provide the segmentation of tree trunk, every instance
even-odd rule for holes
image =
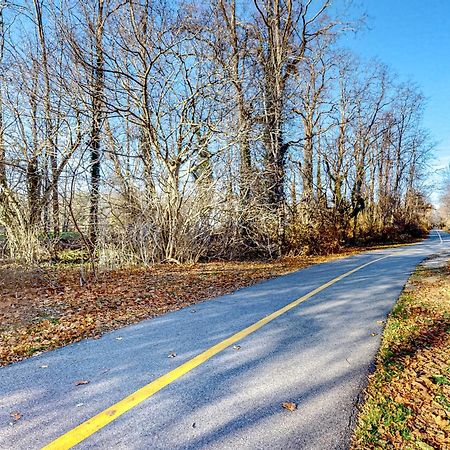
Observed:
[[[0,6],[0,191],[6,184],[6,175],[5,156],[4,133],[3,108],[3,86],[4,82],[3,75],[3,59],[4,55],[5,35],[4,20],[3,11],[5,7],[3,3]]]
[[[285,89],[286,80],[284,71],[286,55],[289,50],[290,38],[292,34],[292,24],[291,20],[292,2],[287,2],[287,9],[283,14],[280,0],[271,0],[266,2],[264,22],[266,24],[268,37],[267,50],[263,64],[264,78],[264,106],[265,110],[264,119],[263,143],[265,148],[266,193],[268,206],[276,213],[277,223],[276,243],[278,256],[282,254],[284,248],[285,234],[285,194],[284,190],[285,176],[285,165],[288,146],[283,140]]]
[[[104,82],[103,75],[104,58],[103,51],[103,23],[104,19],[103,14],[104,0],[98,0],[97,6],[98,8],[94,33],[95,58],[92,81],[93,85],[91,103],[92,113],[91,136],[90,146],[91,148],[91,177],[89,234],[91,249],[93,251],[98,242],[99,220],[99,198],[101,175],[100,171],[101,167],[101,145],[102,111],[103,89]]]
[[[302,195],[305,202],[309,205],[314,197],[313,153],[313,135],[312,124],[308,123],[304,125],[305,131],[303,154],[302,180],[303,186],[303,191]]]
[[[51,172],[52,176],[51,181],[51,188],[52,194],[51,196],[52,210],[53,230],[55,237],[59,236],[60,228],[58,186],[58,172],[57,151],[54,140],[54,126],[52,118],[50,91],[50,79],[48,63],[48,53],[44,29],[42,10],[42,3],[38,0],[34,0],[35,9],[39,40],[42,54],[42,67],[44,78],[45,91],[44,98],[45,131],[46,137],[46,155],[49,159]]]
[[[237,128],[240,163],[239,184],[240,196],[245,205],[251,194],[250,189],[251,167],[250,128],[251,129],[249,108],[246,104],[243,83],[244,73],[242,53],[246,51],[244,45],[239,39],[239,33],[236,12],[236,0],[231,0],[228,5],[224,0],[220,0],[219,4],[219,8],[227,33],[227,40],[231,50],[231,61],[225,61],[224,57],[219,61],[229,72],[229,76],[234,87],[238,118]],[[223,36],[218,36],[219,43]]]

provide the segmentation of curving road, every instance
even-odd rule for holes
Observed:
[[[433,230],[428,239],[419,244],[371,252],[307,268],[194,306],[109,333],[97,340],[87,340],[0,369],[0,449],[36,449],[53,442],[48,448],[59,448],[110,449],[348,449],[357,403],[379,345],[383,321],[398,297],[410,274],[424,258],[450,249],[450,235]],[[292,412],[280,407],[283,402],[297,403],[297,410]],[[22,418],[11,424],[11,411],[20,411]],[[90,380],[89,384],[76,386],[76,380]]]

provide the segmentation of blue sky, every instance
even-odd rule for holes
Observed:
[[[363,11],[368,15],[366,29],[346,39],[345,45],[353,49],[360,55],[366,58],[377,57],[383,62],[389,65],[400,78],[414,81],[422,91],[427,99],[425,114],[425,127],[430,130],[432,138],[437,144],[434,152],[435,156],[431,162],[434,172],[450,164],[450,0],[355,0],[355,6],[358,11]],[[432,178],[435,186],[439,176],[435,174]],[[431,198],[435,202],[437,198],[436,188]],[[335,0],[338,4],[346,0]]]

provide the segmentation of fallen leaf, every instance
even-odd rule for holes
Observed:
[[[233,349],[238,350],[242,349],[241,348],[241,346],[239,345],[235,345],[234,344]]]
[[[75,382],[76,387],[77,386],[82,385],[86,385],[90,383],[90,381],[86,380],[79,380]]]
[[[10,415],[11,417],[15,422],[21,419],[22,415],[20,412],[16,411],[15,412],[11,412]]]
[[[75,406],[77,407],[81,407],[84,406],[84,403],[79,403]]]
[[[378,333],[371,333],[372,338],[373,337],[378,335]]]
[[[292,412],[296,410],[297,410],[297,404],[293,402],[283,402],[281,406],[285,409],[286,409]]]
[[[438,426],[442,429],[448,428],[447,427],[449,423],[445,418],[438,416],[434,416],[434,419]]]
[[[175,358],[177,356],[175,352],[172,352],[168,354],[168,358]]]

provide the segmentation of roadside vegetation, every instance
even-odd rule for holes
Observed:
[[[353,450],[394,448],[430,450],[450,448],[450,264],[441,259],[427,261],[416,270],[390,315],[386,324],[376,366],[375,372],[371,375],[353,439]]]
[[[250,259],[336,252],[344,246],[420,235],[427,229],[429,204],[422,188],[432,144],[422,122],[424,97],[414,84],[398,79],[381,61],[365,61],[342,46],[344,37],[360,28],[362,21],[333,6],[329,0],[258,0],[240,3],[233,0],[143,1],[90,0],[84,1],[1,0],[0,4],[0,218],[1,248],[5,257],[30,266],[57,259],[70,233],[77,233],[82,254],[94,270],[163,263],[191,263],[213,259]]]

